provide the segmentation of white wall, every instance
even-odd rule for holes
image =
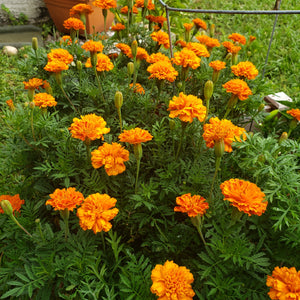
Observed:
[[[5,15],[1,9],[1,4],[4,4],[10,10],[13,15],[18,17],[20,13],[24,13],[28,18],[30,22],[30,23],[34,23],[38,21],[37,19],[41,17],[45,12],[45,5],[43,0],[0,0],[0,19],[1,23],[4,23],[5,21],[4,17]],[[3,25],[5,24],[0,24],[0,26]]]

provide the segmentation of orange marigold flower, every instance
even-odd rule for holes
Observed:
[[[296,300],[300,299],[300,271],[297,271],[294,266],[293,268],[281,267],[281,268],[277,266],[273,271],[271,276],[268,275],[267,278],[266,285],[271,288],[268,294],[270,298],[275,300],[280,299],[287,299],[285,300],[291,299]]]
[[[192,51],[186,48],[184,48],[179,52],[174,53],[174,57],[172,60],[176,65],[180,65],[186,68],[191,67],[189,68],[195,69],[199,67],[200,65],[201,59]]]
[[[159,52],[158,53],[154,53],[149,56],[148,57],[146,60],[148,63],[155,63],[159,61],[171,62],[169,58],[165,55]]]
[[[84,116],[83,117],[82,115],[80,119],[76,118],[73,119],[73,123],[71,125],[68,129],[69,129],[73,138],[76,138],[85,141],[100,139],[104,139],[103,135],[108,133],[110,132],[110,128],[106,128],[106,123],[102,117],[94,114],[89,114]]]
[[[67,209],[70,211],[72,211],[83,202],[84,198],[83,194],[75,189],[74,187],[69,187],[71,188],[63,189],[56,189],[53,193],[49,195],[51,199],[47,200],[46,205],[51,205],[54,209],[55,210],[63,210]]]
[[[265,212],[268,202],[264,201],[265,195],[257,185],[248,181],[237,179],[231,179],[221,183],[220,187],[225,198],[223,199],[230,201],[232,206],[236,207],[238,210],[248,214],[249,216],[254,215],[261,216]]]
[[[148,52],[143,48],[141,47],[137,47],[137,51],[136,58],[138,60],[147,60],[147,59],[149,56]],[[129,58],[133,58],[133,53],[132,55],[131,47],[129,52],[129,49],[127,54],[126,54]]]
[[[117,45],[116,43],[116,47],[121,50],[122,54],[123,53],[127,56],[132,55],[131,51],[131,47],[129,45],[122,43],[118,43]]]
[[[137,83],[135,84],[134,93],[138,93],[142,95],[145,94],[145,90],[144,89],[141,85],[142,84]],[[133,83],[132,83],[129,85],[132,90],[133,87]]]
[[[220,42],[217,39],[209,37],[210,36],[205,35],[201,35],[196,37],[198,41],[202,44],[206,45],[209,50],[215,47],[219,47],[220,46]]]
[[[53,61],[47,63],[47,65],[43,68],[47,71],[55,73],[59,73],[63,71],[63,70],[67,70],[69,69],[68,65],[61,61],[57,60],[53,60]]]
[[[166,33],[160,30],[155,32],[154,32],[150,35],[153,41],[157,42],[159,45],[163,45],[167,50],[170,46],[169,39],[169,35]]]
[[[233,79],[222,85],[225,88],[227,93],[231,93],[235,95],[242,101],[247,99],[249,95],[252,95],[252,92],[246,82],[240,79]]]
[[[43,85],[43,79],[36,78],[32,78],[31,80],[30,78],[28,82],[24,81],[23,80],[24,88],[27,89],[32,90],[39,89],[39,87]]]
[[[125,14],[127,15],[128,13],[128,6],[125,6],[120,9],[120,13]],[[132,14],[138,14],[138,10],[136,6],[134,4],[133,8],[132,12],[134,13]]]
[[[114,207],[117,201],[115,198],[113,198],[106,194],[101,194],[97,193],[91,195],[86,198],[81,206],[77,211],[77,215],[79,218],[79,224],[83,230],[87,230],[87,229],[91,230],[95,233],[103,231],[107,232],[111,229],[112,225],[109,221],[110,221],[118,214],[119,210]]]
[[[241,141],[241,139],[246,140],[245,129],[234,125],[230,120],[225,119],[221,120],[217,117],[213,118],[210,118],[209,123],[205,124],[203,128],[204,130],[203,137],[206,142],[206,146],[209,148],[213,148],[216,142],[224,140],[225,148],[225,152],[232,152],[232,146],[231,146],[234,141]]]
[[[83,22],[80,19],[71,17],[64,21],[63,25],[65,28],[71,30],[69,29],[78,30],[85,30],[85,26]]]
[[[179,40],[175,42],[175,45],[180,45],[180,47],[184,48],[185,46],[186,48],[187,44],[186,42],[182,40]]]
[[[193,28],[194,24],[195,23],[184,23],[183,25],[186,31],[188,32]]]
[[[77,15],[87,14],[91,14],[93,11],[92,7],[90,5],[82,3],[80,3],[78,4],[73,6],[70,10],[70,16],[73,17]]]
[[[195,217],[198,215],[202,216],[203,215],[204,215],[206,211],[209,207],[209,205],[206,201],[206,199],[199,195],[197,195],[191,196],[191,192],[183,195],[176,198],[176,204],[179,205],[174,208],[174,211],[177,212],[187,213],[189,217]]]
[[[20,199],[19,194],[17,194],[13,196],[7,195],[1,195],[0,198],[0,203],[3,200],[8,200],[10,203],[13,209],[13,214],[16,211],[20,212],[21,206],[21,205],[25,203],[25,201]],[[4,212],[0,205],[0,213],[4,214]]]
[[[66,35],[62,36],[60,40],[60,44],[66,43],[64,44],[69,45],[73,44],[72,43],[72,40],[70,36],[69,35]],[[77,39],[76,42],[77,44]]]
[[[195,18],[197,19],[193,19],[193,22],[198,29],[201,28],[205,30],[207,29],[207,25],[205,21],[204,21],[199,18]]]
[[[81,47],[83,49],[90,52],[94,53],[98,52],[102,52],[104,47],[103,48],[103,44],[99,41],[88,40],[90,41],[86,41]]]
[[[10,99],[6,101],[6,103],[10,109],[10,110],[14,111],[15,109],[15,107],[12,99]]]
[[[243,45],[247,44],[246,43],[246,39],[243,35],[236,33],[232,33],[232,34],[228,36],[228,38]]]
[[[56,60],[62,61],[63,62],[68,65],[69,64],[73,61],[73,57],[67,50],[59,48],[60,49],[51,49],[51,52],[47,54],[48,60],[50,62]]]
[[[286,111],[286,112],[292,116],[299,121],[300,121],[300,109],[296,108],[298,109],[293,109]]]
[[[170,111],[170,113],[169,117],[172,118],[179,117],[181,121],[191,123],[193,120],[193,118],[197,118],[200,122],[203,122],[205,118],[206,114],[206,107],[202,104],[202,100],[193,95],[185,95],[185,94],[181,92],[177,98],[175,95],[169,103],[169,106],[168,111]]]
[[[128,151],[118,143],[111,143],[113,144],[104,143],[104,144],[91,152],[91,157],[92,165],[95,169],[99,168],[104,165],[106,173],[110,176],[119,174],[125,171],[126,167],[125,168],[124,162],[129,160],[129,151]]]
[[[191,42],[189,42],[186,47],[188,48],[186,49],[192,50],[197,56],[201,57],[209,57],[210,55],[205,45],[197,43]]]
[[[57,105],[57,103],[54,97],[51,95],[47,93],[39,93],[34,96],[33,101],[35,105],[41,108],[52,107]]]
[[[113,69],[114,67],[114,66],[109,57],[106,55],[102,53],[98,53],[97,56],[97,63],[96,67],[97,71],[101,72],[105,71],[109,71]],[[89,57],[85,65],[87,68],[91,68],[92,67],[91,60]]]
[[[128,130],[124,130],[119,136],[120,141],[122,142],[126,142],[132,144],[138,144],[152,140],[153,136],[146,130],[136,127],[136,128]]]
[[[135,3],[136,7],[141,8],[145,7],[144,6],[144,0],[135,0],[137,1]],[[155,5],[153,4],[152,0],[149,0],[148,2],[147,9],[149,10],[153,10],[155,9]]]
[[[226,41],[221,44],[226,48],[228,52],[234,54],[238,53],[241,49],[241,47],[239,46],[235,46],[232,42]]]
[[[255,66],[251,62],[247,61],[245,62],[241,62],[236,65],[230,67],[235,76],[242,77],[249,79],[256,79],[254,78],[258,75],[258,71]]]
[[[149,15],[145,17],[147,18],[145,19],[147,19],[151,22],[157,23],[161,25],[162,27],[163,25],[163,23],[168,20],[163,16],[159,16]]]
[[[121,31],[125,29],[125,25],[122,24],[122,23],[118,23],[116,24],[112,26],[111,25],[111,30],[114,31]]]
[[[174,68],[171,63],[164,61],[159,61],[155,63],[150,65],[147,69],[148,72],[152,74],[149,77],[149,79],[154,78],[156,78],[160,80],[166,80],[170,82],[174,82],[178,74],[178,73]]]
[[[256,38],[255,36],[251,36],[250,34],[249,41],[252,42],[257,39]]]
[[[117,3],[116,0],[95,0],[93,3],[93,5],[102,9],[106,9],[115,8],[117,7]]]
[[[158,300],[177,299],[192,300],[195,294],[191,286],[194,280],[193,274],[190,271],[190,270],[183,266],[179,266],[172,261],[166,261],[164,265],[156,265],[151,274],[151,279],[153,283],[151,287],[151,292],[159,297]]]
[[[213,68],[214,70],[219,71],[226,68],[226,63],[222,61],[218,60],[214,61],[211,61],[209,64],[209,66]]]

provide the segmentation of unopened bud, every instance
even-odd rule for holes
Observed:
[[[220,140],[215,142],[214,149],[216,158],[217,157],[222,157],[224,153],[225,149],[225,144],[223,139]]]
[[[176,125],[176,122],[172,119],[170,120],[169,121],[169,126],[170,130],[174,130]]]
[[[211,24],[209,31],[210,32],[210,36],[213,37],[215,33],[215,24]]]
[[[288,139],[288,133],[287,132],[283,132],[280,137],[279,140],[279,144],[280,144],[284,141]]]
[[[261,103],[257,110],[259,111],[257,112],[260,112],[264,110],[265,106],[265,104],[263,103]]]
[[[77,70],[80,71],[82,70],[82,62],[78,60],[76,63]]]
[[[35,107],[35,103],[33,101],[29,103],[29,106],[31,109]]]
[[[123,101],[123,96],[122,92],[118,91],[115,94],[114,102],[117,109],[120,109],[122,107]]]
[[[40,223],[40,219],[38,217],[36,220],[35,218],[35,223],[38,223],[36,224]]]
[[[91,63],[93,67],[96,67],[98,61],[97,54],[96,52],[91,52]]]
[[[296,118],[293,118],[290,122],[289,127],[291,130],[295,129],[297,127],[298,121]]]
[[[211,80],[209,80],[205,83],[204,90],[204,96],[205,100],[210,100],[211,97],[213,93],[214,84],[213,83]]]
[[[135,58],[137,54],[137,51],[138,45],[136,40],[134,40],[131,45],[131,49],[133,57]]]
[[[13,209],[11,205],[10,201],[6,200],[2,200],[0,203],[1,208],[3,209],[4,213],[10,216],[13,214]]]
[[[267,121],[267,122],[272,120],[276,117],[279,112],[279,110],[277,109],[275,110],[273,110],[273,111],[269,113],[269,115],[265,117],[265,121]]]
[[[228,53],[225,58],[227,60],[231,60],[232,58],[232,53]]]
[[[131,75],[134,73],[134,63],[130,62],[127,64],[127,66],[128,74]]]
[[[33,47],[34,51],[37,51],[38,47],[38,39],[36,37],[32,37],[32,49]]]
[[[136,160],[140,160],[142,156],[142,146],[140,142],[139,144],[135,144],[133,145],[134,147],[134,153]]]

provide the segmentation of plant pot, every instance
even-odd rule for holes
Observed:
[[[87,33],[100,32],[104,31],[104,18],[102,13],[102,9],[99,8],[92,5],[93,1],[85,0],[44,0],[47,7],[50,15],[56,27],[60,32],[69,33],[69,30],[65,29],[63,25],[63,22],[70,17],[69,12],[72,7],[77,4],[82,3],[91,5],[94,11],[91,14],[87,15],[86,22],[86,27]],[[106,23],[106,28],[108,29],[112,23],[115,15],[108,10],[107,18]]]

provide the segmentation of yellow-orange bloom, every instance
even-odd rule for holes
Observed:
[[[142,95],[145,94],[145,90],[144,89],[141,85],[142,84],[137,83],[135,84],[134,93],[138,93]],[[132,82],[129,86],[132,90],[133,87],[133,84]]]
[[[210,36],[205,35],[201,35],[196,37],[198,41],[202,44],[206,45],[209,50],[215,47],[219,47],[220,46],[220,42],[217,39],[209,37]]]
[[[95,0],[93,3],[93,5],[102,9],[106,9],[115,8],[117,7],[117,3],[116,0]]]
[[[182,40],[179,40],[175,42],[175,45],[181,45],[179,46],[183,48],[186,47],[187,43],[186,42]]]
[[[176,198],[176,204],[179,205],[174,208],[174,211],[177,212],[187,213],[189,217],[195,217],[198,215],[202,216],[203,215],[204,215],[206,211],[209,207],[209,205],[206,201],[206,199],[199,195],[197,195],[191,196],[191,192],[183,195]]]
[[[173,82],[176,78],[178,74],[178,73],[174,68],[171,63],[164,61],[159,61],[155,63],[150,65],[147,69],[148,72],[152,74],[149,77],[149,79],[154,78],[156,78],[160,80],[166,80],[170,82]]]
[[[63,70],[67,70],[69,69],[68,65],[61,61],[57,60],[53,60],[53,61],[47,63],[47,65],[43,68],[47,71],[55,73],[59,73],[63,71]]]
[[[148,57],[146,60],[148,63],[155,63],[159,61],[171,62],[169,58],[165,55],[159,52],[158,53],[154,53],[149,56]]]
[[[90,41],[86,41],[81,47],[83,49],[90,52],[94,53],[98,52],[102,52],[104,47],[103,48],[103,44],[99,41],[88,40]]]
[[[125,25],[122,24],[122,23],[118,23],[116,24],[112,26],[111,25],[111,30],[114,31],[121,31],[125,29]]]
[[[257,185],[248,181],[237,179],[231,179],[221,183],[220,187],[225,198],[223,199],[230,201],[231,205],[237,208],[238,210],[248,214],[249,216],[254,215],[261,216],[265,212],[268,202],[264,201],[265,195]]]
[[[179,117],[181,121],[190,123],[192,122],[194,118],[196,118],[201,122],[203,122],[205,118],[206,114],[206,107],[202,104],[202,100],[193,95],[185,95],[185,94],[181,92],[178,97],[174,96],[173,99],[169,102],[169,106],[168,111],[170,111],[170,113],[169,117],[172,118]]]
[[[129,45],[122,43],[118,43],[117,45],[116,43],[116,47],[121,50],[122,54],[123,53],[127,56],[132,55],[131,51],[131,47]]]
[[[146,19],[150,21],[151,22],[157,23],[161,25],[159,26],[163,26],[163,23],[168,20],[163,16],[159,16],[149,15],[145,17],[147,18]]]
[[[60,49],[51,49],[51,52],[47,54],[48,60],[49,62],[57,60],[61,61],[68,65],[69,64],[73,61],[73,57],[67,50],[59,48]]]
[[[136,58],[138,60],[147,60],[147,59],[149,56],[148,52],[143,48],[139,47],[137,47],[137,51]],[[130,47],[130,53],[129,51],[127,55],[129,58],[133,58],[133,55]]]
[[[201,28],[205,30],[207,29],[207,25],[205,21],[204,21],[199,18],[195,18],[197,19],[193,19],[193,22],[198,29]]]
[[[122,142],[126,142],[135,145],[133,144],[138,144],[152,140],[153,136],[146,130],[136,127],[136,128],[128,130],[124,130],[119,136],[120,141]]]
[[[120,9],[120,13],[125,14],[127,15],[128,13],[128,6],[125,6]],[[132,9],[133,14],[138,14],[138,10],[136,6],[134,5]]]
[[[232,42],[226,41],[221,44],[226,48],[229,53],[236,54],[241,50],[241,47],[239,46],[235,46]]]
[[[232,34],[228,36],[228,38],[243,45],[247,44],[246,43],[246,39],[243,35],[236,33],[232,33]]]
[[[300,271],[296,271],[295,267],[290,268],[284,267],[276,267],[273,271],[271,276],[268,275],[267,278],[266,285],[271,288],[268,294],[271,299],[276,300],[280,299],[287,300],[300,300]]]
[[[183,25],[186,31],[188,32],[193,28],[194,24],[195,23],[184,23]]]
[[[33,101],[35,105],[41,108],[52,107],[57,105],[57,103],[54,97],[51,95],[47,93],[39,93],[34,96]]]
[[[189,42],[186,47],[190,50],[194,52],[198,57],[209,57],[210,55],[205,45],[199,43]]]
[[[151,279],[153,283],[151,287],[151,292],[159,297],[157,300],[169,300],[173,299],[180,300],[178,299],[187,300],[192,300],[195,294],[191,286],[194,280],[193,274],[187,268],[183,266],[179,266],[172,261],[166,261],[164,265],[156,265],[151,274]]]
[[[296,108],[298,109],[292,109],[287,111],[288,115],[289,114],[299,121],[300,121],[300,109]]]
[[[226,63],[222,61],[218,60],[214,61],[211,61],[209,64],[209,66],[213,68],[214,70],[219,71],[226,68]]]
[[[176,52],[174,53],[174,57],[172,60],[176,65],[180,65],[185,68],[191,67],[189,68],[195,69],[199,67],[200,65],[201,59],[192,51],[186,48],[183,48],[180,52]]]
[[[97,193],[91,195],[86,198],[81,206],[77,211],[77,215],[79,218],[79,224],[83,230],[87,230],[87,229],[91,230],[95,233],[103,231],[107,232],[111,229],[112,225],[109,221],[110,221],[118,214],[119,210],[114,207],[117,201],[115,198],[113,198],[106,194],[101,194]]]
[[[25,201],[20,199],[19,194],[17,194],[13,196],[7,195],[1,195],[0,198],[0,203],[3,200],[8,200],[10,203],[13,209],[13,214],[16,211],[20,212],[21,207],[25,202]],[[4,214],[4,212],[0,205],[0,213]]]
[[[144,6],[144,0],[136,0],[135,5],[135,6],[139,8],[143,8]],[[147,9],[150,10],[154,10],[155,8],[155,6],[152,1],[153,0],[149,0],[148,2]]]
[[[70,36],[69,35],[66,35],[62,36],[60,40],[60,44],[72,45],[70,44],[72,44],[72,40]],[[77,43],[77,40],[74,42]]]
[[[233,79],[222,85],[226,90],[227,93],[231,93],[237,96],[241,101],[245,100],[250,96],[248,95],[252,95],[252,92],[246,82],[240,79]]]
[[[73,122],[69,128],[70,131],[73,138],[75,138],[79,139],[83,141],[87,141],[99,139],[104,139],[103,135],[108,133],[110,132],[110,128],[106,128],[106,123],[102,117],[94,114],[89,114],[84,116],[83,117],[82,115],[80,119],[76,118],[73,119]]]
[[[12,112],[13,111],[15,110],[15,107],[12,99],[10,99],[6,101],[6,103]]]
[[[252,42],[257,39],[256,38],[256,37],[251,35],[250,34],[249,41]]]
[[[43,79],[35,78],[31,78],[33,79],[29,79],[28,82],[24,81],[23,80],[24,88],[27,89],[32,90],[39,89],[39,87],[43,85]]]
[[[47,200],[46,205],[51,205],[54,209],[55,210],[63,210],[68,209],[69,211],[73,211],[76,207],[80,205],[84,199],[84,197],[82,193],[78,191],[73,187],[69,187],[71,188],[63,189],[56,189],[53,193],[49,195],[51,199]]]
[[[129,151],[128,151],[118,143],[111,143],[113,144],[104,143],[104,144],[91,152],[91,157],[92,165],[95,169],[99,168],[104,165],[106,173],[110,176],[114,175],[114,176],[119,174],[125,171],[126,167],[125,168],[124,162],[129,160]]]
[[[96,67],[97,71],[101,72],[105,71],[109,71],[113,69],[114,67],[114,66],[109,57],[106,55],[102,53],[98,53],[97,56],[97,62]],[[91,60],[89,57],[85,65],[87,68],[91,68],[92,67]]]
[[[231,146],[234,141],[241,141],[241,139],[246,140],[245,129],[234,125],[230,120],[225,119],[221,120],[217,117],[213,118],[210,118],[209,123],[205,124],[203,128],[204,130],[203,137],[205,141],[208,148],[213,148],[216,142],[224,140],[225,148],[225,152],[232,152],[232,146]]]
[[[150,35],[153,41],[157,42],[159,45],[163,45],[167,50],[170,46],[169,39],[169,35],[166,33],[160,30],[155,32],[154,32]]]
[[[65,28],[71,30],[69,29],[78,30],[85,30],[85,26],[83,22],[80,19],[71,17],[64,21],[63,25]]]
[[[92,7],[90,5],[82,3],[80,3],[78,4],[73,6],[70,10],[70,16],[73,17],[77,15],[87,14],[91,14],[93,11]]]
[[[254,78],[258,75],[258,71],[255,66],[251,62],[247,61],[245,62],[241,62],[236,65],[232,66],[231,69],[235,76],[242,77],[249,79],[256,79]]]

